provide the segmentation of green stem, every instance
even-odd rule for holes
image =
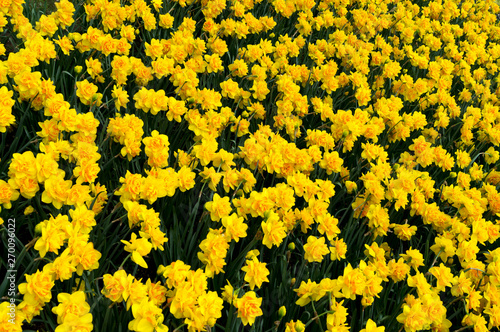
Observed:
[[[464,296],[460,296],[456,298],[446,305],[446,309],[448,309],[448,307],[449,307],[454,303],[463,299],[464,299]]]
[[[123,268],[123,267],[125,263],[132,255],[131,252],[123,261],[119,267],[118,270],[124,269]]]
[[[440,250],[437,254],[429,269],[433,267],[435,264],[439,256],[443,251],[443,249],[440,249]]]
[[[180,329],[181,328],[186,325],[184,322],[183,324],[176,328],[173,332],[179,331]]]
[[[323,316],[327,314],[330,314],[334,312],[332,311],[326,311],[321,314],[317,315],[314,316],[316,317],[311,318],[305,325],[306,329],[315,319],[318,319]],[[314,309],[314,304],[313,307]]]
[[[317,320],[318,325],[319,323],[320,328],[323,332],[324,329],[323,328],[320,320],[316,310],[315,308],[314,301],[311,301],[311,302],[314,312],[315,317],[313,319]]]

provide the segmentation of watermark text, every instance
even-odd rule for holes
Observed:
[[[7,235],[8,239],[7,244],[8,249],[7,252],[7,272],[6,277],[8,281],[8,290],[7,295],[9,298],[9,306],[8,304],[9,312],[9,323],[15,324],[16,312],[16,307],[15,303],[17,271],[16,269],[16,259],[15,250],[16,246],[15,241],[16,241],[15,230],[16,232],[15,219],[10,217],[7,221]]]

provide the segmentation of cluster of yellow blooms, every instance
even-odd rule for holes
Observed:
[[[41,235],[36,242],[34,248],[39,251],[42,258],[49,252],[57,253],[67,242],[67,248],[52,262],[44,266],[42,271],[37,270],[34,274],[26,275],[26,283],[19,284],[19,292],[24,295],[23,301],[19,304],[18,308],[28,322],[35,316],[39,314],[44,305],[52,299],[52,289],[56,280],[62,281],[72,279],[74,271],[81,277],[84,271],[89,271],[98,268],[101,253],[94,249],[94,244],[89,241],[89,234],[95,225],[94,212],[83,205],[79,205],[75,210],[70,210],[71,222],[65,214],[50,218],[37,225],[37,230]],[[88,316],[80,323],[91,329],[92,325],[88,326]]]
[[[0,0],[0,32],[7,28],[20,47],[10,52],[0,43],[0,132],[3,148],[15,127],[33,114],[41,119],[35,141],[1,160],[0,199],[0,212],[26,201],[52,212],[34,227],[35,239],[30,245],[47,264],[24,273],[14,322],[9,320],[7,301],[0,304],[0,331],[19,331],[50,304],[57,320],[56,332],[91,331],[96,313],[89,305],[102,299],[123,304],[133,317],[127,329],[140,332],[168,332],[167,322],[182,320],[188,331],[211,331],[219,319],[231,321],[233,312],[243,325],[253,325],[263,315],[264,288],[277,278],[272,273],[279,257],[301,261],[303,270],[324,266],[322,275],[307,272],[285,286],[293,292],[294,303],[281,303],[296,313],[311,304],[315,315],[307,323],[289,315],[283,327],[286,332],[303,331],[313,323],[327,331],[349,331],[353,324],[363,332],[385,332],[376,314],[357,324],[348,308],[366,309],[390,294],[389,284],[406,289],[393,317],[406,332],[422,330],[447,331],[457,322],[478,332],[500,328],[500,249],[492,249],[500,238],[500,149],[500,44],[499,5],[493,0],[432,0],[420,5],[405,0],[177,0],[167,3],[157,0],[88,0],[81,8],[67,0],[55,2],[55,11],[32,22],[23,13],[24,0]],[[155,251],[165,252],[167,240],[183,248],[184,244],[166,234],[172,227],[162,207],[178,196],[192,193],[202,202],[203,212],[190,217],[207,226],[197,233],[193,261],[176,260],[153,267]],[[91,241],[109,203],[128,220],[130,238],[114,242],[129,254],[118,270],[100,271],[102,255]],[[74,80],[74,95],[62,95],[60,84],[39,67],[69,63],[72,57],[84,59],[70,75]],[[143,269],[157,269],[158,281],[138,279],[124,269],[127,258]],[[109,165],[117,165],[114,179],[103,179],[102,172]],[[221,275],[232,275],[223,288],[215,289]],[[449,317],[450,305],[456,304],[461,317]],[[54,293],[62,284],[73,293]],[[120,152],[109,157],[99,152],[111,150]],[[99,284],[100,295],[92,294],[93,284]],[[341,272],[326,266],[339,263]],[[86,278],[98,270],[100,274],[90,281]],[[177,5],[185,16],[174,13]],[[76,11],[83,12],[75,23]]]
[[[65,293],[59,293],[57,297],[60,304],[52,309],[52,312],[57,315],[57,323],[59,324],[56,330],[60,331],[91,330],[93,329],[92,320],[92,315],[90,312],[90,306],[85,299],[85,293],[82,291],[76,291],[71,294]]]
[[[127,310],[132,309],[134,319],[129,323],[128,328],[133,331],[168,331],[168,328],[162,324],[164,317],[160,306],[165,302],[166,298],[167,289],[159,283],[153,284],[149,278],[145,284],[133,276],[128,274],[124,270],[120,270],[111,275],[106,273],[103,277],[104,287],[101,292],[109,299],[114,302],[119,302],[126,301]]]

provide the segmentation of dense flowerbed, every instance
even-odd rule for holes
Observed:
[[[500,327],[500,186],[499,157],[500,127],[500,42],[499,7],[495,1],[275,0],[204,0],[58,1],[54,5],[20,0],[1,0],[0,5],[0,138],[1,269],[7,273],[0,285],[0,331],[346,331],[489,331]]]

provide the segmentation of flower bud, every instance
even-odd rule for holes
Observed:
[[[286,310],[285,306],[281,306],[278,311],[278,316],[279,314],[280,319],[283,318],[286,314]]]
[[[357,184],[354,182],[350,181],[346,181],[346,183],[345,183],[348,194],[351,194],[354,193],[352,192],[357,190]]]
[[[295,325],[295,330],[298,332],[303,332],[305,330],[305,326],[301,321],[297,321]]]
[[[159,275],[163,274],[163,273],[166,269],[166,267],[162,265],[160,265],[157,270],[157,274]]]
[[[28,215],[32,213],[34,210],[34,209],[31,205],[27,207],[24,211],[24,215]]]
[[[370,296],[363,296],[362,301],[361,299],[361,303],[363,307],[367,307],[372,305],[374,301],[374,297]]]

